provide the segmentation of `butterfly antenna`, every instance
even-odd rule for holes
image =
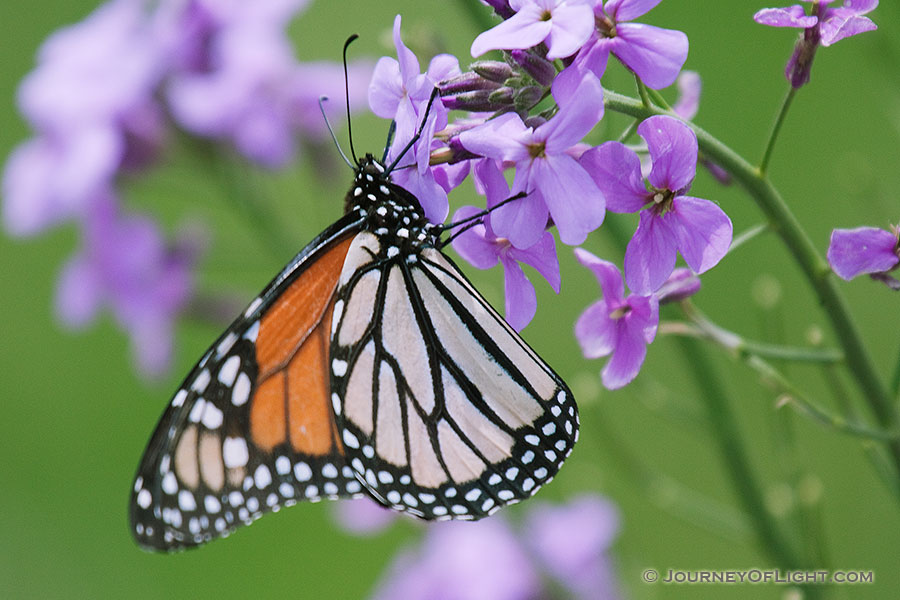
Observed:
[[[319,99],[318,104],[327,128],[340,155],[344,161],[351,169],[355,169],[354,163],[353,165],[342,149],[329,121],[324,109],[324,102],[328,100],[328,96],[321,96]]]
[[[442,241],[440,247],[442,248],[449,244],[460,235],[471,228],[483,222],[484,218],[500,207],[512,202],[526,197],[529,193],[523,191],[501,201],[492,207],[488,208],[466,218],[450,223],[439,225],[439,231],[447,231],[453,229],[459,228],[450,235],[447,239]]]
[[[359,37],[358,34],[352,34],[345,42],[343,49],[343,66],[345,82],[345,90],[346,108],[348,128],[348,132],[351,155],[355,164],[359,164],[355,151],[353,140],[349,93],[349,82],[347,58],[347,52],[349,45]]]
[[[392,172],[398,163],[403,157],[421,137],[428,119],[432,106],[441,91],[436,87],[434,88],[427,104],[424,116],[417,132],[394,160],[392,164],[386,169],[385,173],[386,175]]]
[[[384,152],[381,162],[383,164],[386,162],[389,150],[396,132],[396,121],[392,120],[388,133],[387,140],[385,145]]]

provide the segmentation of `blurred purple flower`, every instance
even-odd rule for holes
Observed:
[[[532,509],[528,516],[525,531],[525,538],[534,553],[552,576],[572,592],[577,598],[585,600],[612,600],[620,597],[614,570],[608,551],[619,532],[620,524],[619,511],[613,503],[597,495],[585,495],[564,505],[539,504]]]
[[[164,132],[161,110],[153,98],[153,91],[162,78],[164,65],[163,49],[145,18],[142,1],[134,0],[116,0],[102,6],[80,23],[59,30],[45,41],[38,54],[38,66],[22,81],[18,96],[20,109],[37,132],[37,136],[15,148],[6,165],[3,178],[4,222],[8,231],[16,235],[32,235],[62,221],[81,215],[97,195],[109,187],[119,168],[131,158],[153,156]]]
[[[649,175],[650,192],[642,181],[640,160],[634,152],[617,142],[608,142],[585,153],[580,159],[606,197],[609,210],[620,213],[641,211],[639,227],[626,249],[625,273],[629,288],[636,293],[646,295],[658,289],[673,271],[678,251],[695,273],[702,273],[716,265],[728,251],[732,237],[732,224],[727,215],[714,202],[684,195],[694,179],[698,150],[696,137],[691,129],[675,118],[664,116],[655,116],[642,121],[637,132],[646,140],[652,165]]]
[[[605,214],[605,201],[603,195],[586,170],[568,153],[599,121],[603,113],[602,88],[594,78],[586,78],[573,95],[574,100],[560,103],[560,111],[551,119],[535,128],[527,127],[516,113],[507,113],[458,135],[461,145],[471,152],[500,161],[515,163],[516,171],[511,196],[525,191],[529,196],[496,209],[491,215],[491,225],[496,235],[508,239],[516,248],[530,248],[541,238],[551,215],[563,243],[572,245],[582,243],[589,233],[601,225]]]
[[[672,109],[675,113],[683,119],[688,121],[693,119],[698,112],[702,88],[702,81],[700,76],[697,72],[687,70],[680,73],[676,81],[679,93],[678,97]]]
[[[167,245],[155,223],[146,217],[120,215],[113,195],[107,194],[96,203],[83,219],[83,247],[65,266],[59,279],[56,302],[58,316],[65,324],[73,328],[83,328],[90,324],[102,308],[109,308],[118,323],[131,337],[132,348],[139,370],[147,376],[159,375],[167,369],[172,355],[174,322],[191,297],[193,288],[192,270],[200,252],[187,241],[172,247]]]
[[[533,600],[538,597],[541,587],[536,568],[503,517],[495,517],[474,523],[451,522],[434,524],[429,527],[421,548],[403,554],[396,558],[386,580],[382,582],[374,597],[378,600],[394,600],[400,598],[407,600]]]
[[[699,291],[701,287],[701,281],[699,277],[689,269],[685,268],[676,268],[665,282],[655,293],[659,301],[660,305],[683,300],[693,295]]]
[[[167,90],[167,96],[173,116],[180,125],[197,135],[232,141],[239,153],[266,167],[281,167],[295,157],[298,135],[321,139],[327,132],[318,108],[319,96],[343,97],[344,75],[339,65],[328,63],[298,63],[285,30],[291,17],[306,5],[306,0],[280,0],[276,2],[223,3],[193,1],[172,25],[183,29],[181,41],[174,47],[184,49],[192,35],[206,41],[186,63],[187,68],[171,74]],[[365,93],[359,82],[366,81],[371,71],[366,64],[356,63],[348,81],[357,83],[351,89],[351,99],[358,101]],[[325,104],[332,117],[342,112],[342,103]]]
[[[545,231],[535,245],[525,249],[517,249],[507,240],[496,236],[491,228],[490,220],[486,218],[478,224],[467,229],[453,240],[452,244],[457,253],[476,268],[487,269],[494,267],[499,261],[504,268],[505,319],[516,331],[521,331],[534,317],[537,307],[536,291],[519,264],[524,263],[533,267],[548,281],[555,292],[560,293],[560,273],[553,234]],[[502,173],[490,159],[484,159],[475,166],[478,179],[486,191],[488,208],[509,197],[508,186]],[[463,206],[454,213],[453,222],[458,222],[472,217],[482,211],[474,206]]]
[[[876,24],[864,15],[878,7],[878,0],[844,0],[842,6],[834,8],[828,6],[835,0],[803,0],[812,3],[811,11],[808,16],[801,4],[782,8],[768,8],[759,10],[753,18],[757,23],[777,27],[788,27],[805,29],[803,34],[796,44],[785,70],[785,76],[794,88],[799,88],[809,81],[813,59],[819,45],[827,47],[850,36],[877,29]]]
[[[589,4],[593,6],[595,29],[591,37],[578,53],[573,63],[566,69],[579,72],[590,71],[599,79],[604,74],[609,55],[613,54],[648,86],[655,89],[667,87],[675,81],[687,57],[689,45],[687,36],[682,32],[643,24],[627,22],[643,15],[656,6],[662,0],[607,0],[589,0]]]
[[[897,289],[891,282],[893,277],[880,277],[895,269],[900,261],[898,254],[898,230],[888,231],[871,227],[860,227],[855,229],[835,229],[832,233],[827,255],[827,259],[833,271],[842,279],[850,280],[859,275],[866,274],[876,276],[891,287]]]
[[[457,59],[451,55],[443,54],[433,57],[425,74],[421,73],[419,63],[415,55],[401,40],[401,18],[398,14],[394,21],[393,36],[398,58],[382,57],[376,64],[369,87],[368,94],[370,108],[377,116],[396,121],[396,133],[388,155],[392,162],[421,128],[421,136],[408,156],[410,162],[416,165],[416,169],[399,169],[393,172],[394,182],[417,196],[428,219],[436,223],[442,223],[450,210],[446,191],[436,180],[429,166],[429,160],[434,138],[434,133],[446,127],[448,112],[438,97],[431,103],[432,94],[439,82],[460,73]],[[423,125],[420,121],[428,109],[428,121]]]
[[[575,323],[575,334],[585,358],[598,358],[613,354],[600,374],[604,386],[613,391],[629,383],[636,377],[647,354],[647,346],[656,336],[656,329],[659,322],[659,302],[654,295],[644,296],[632,294],[625,298],[625,288],[618,268],[610,262],[598,258],[586,250],[575,248],[575,256],[581,264],[593,271],[600,285],[602,297],[584,311]]]
[[[343,501],[334,504],[333,516],[339,525],[346,531],[352,534],[363,536],[369,536],[377,534],[384,530],[395,521],[399,514],[387,508],[368,498],[359,498],[352,500]]]
[[[580,0],[510,0],[509,5],[516,13],[491,29],[480,34],[472,43],[471,53],[474,58],[490,50],[501,49],[506,50],[530,48],[544,42],[548,49],[546,57],[552,60],[572,55],[587,41],[592,31],[592,16],[589,7]]]

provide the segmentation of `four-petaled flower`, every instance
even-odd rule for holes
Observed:
[[[873,278],[881,280],[893,289],[900,289],[900,282],[886,274],[896,268],[900,261],[900,243],[897,238],[900,233],[897,227],[892,227],[892,232],[872,227],[860,227],[855,229],[835,229],[832,233],[827,255],[827,259],[833,271],[842,279],[850,280],[861,274],[870,274]]]
[[[459,139],[464,148],[482,156],[515,164],[516,172],[511,194],[528,193],[527,197],[498,208],[491,215],[491,225],[498,236],[508,239],[516,248],[528,248],[539,240],[547,225],[548,214],[552,219],[564,244],[575,245],[582,243],[589,233],[600,226],[605,214],[605,202],[602,193],[589,174],[569,153],[601,118],[603,110],[602,88],[595,78],[585,78],[571,101],[562,104],[558,113],[551,119],[535,128],[528,127],[516,113],[507,113],[460,134]]]
[[[537,300],[535,290],[518,262],[527,263],[537,270],[548,281],[555,292],[559,293],[561,280],[554,239],[550,232],[545,231],[534,245],[525,249],[516,248],[508,240],[495,235],[487,218],[480,223],[467,229],[455,238],[452,244],[457,253],[478,269],[488,269],[500,262],[504,267],[505,319],[515,329],[520,332],[534,317],[537,307]],[[475,168],[479,179],[486,190],[489,208],[509,196],[507,184],[501,172],[490,159],[483,159]],[[472,218],[481,211],[473,206],[463,206],[454,214],[453,222],[459,222]]]
[[[575,333],[585,357],[591,359],[612,355],[601,372],[602,384],[609,389],[621,388],[633,380],[639,371],[646,356],[646,345],[652,342],[656,334],[659,318],[657,297],[652,294],[647,295],[631,294],[625,298],[623,280],[616,266],[580,248],[575,248],[575,255],[579,262],[594,273],[602,289],[602,297],[584,311],[575,324]]]
[[[727,252],[732,240],[732,222],[714,202],[685,195],[694,178],[698,153],[697,139],[693,131],[676,118],[665,116],[653,116],[642,122],[636,131],[646,140],[652,165],[649,175],[650,191],[642,181],[640,160],[634,152],[617,142],[608,142],[585,153],[580,160],[592,175],[607,199],[607,207],[611,212],[625,213],[641,211],[639,226],[625,251],[625,275],[630,289],[637,293],[648,294],[658,289],[674,269],[678,251],[695,273],[702,273],[717,264]]]
[[[590,8],[580,0],[510,0],[509,5],[516,13],[493,28],[480,34],[474,41],[471,47],[471,53],[474,58],[490,50],[501,49],[508,50],[529,48],[545,42],[548,48],[547,57],[552,60],[569,56],[578,51],[591,35],[593,22]]]
[[[609,0],[605,3],[601,0],[589,0],[593,8],[595,28],[591,37],[581,48],[571,66],[566,71],[591,72],[600,79],[605,71],[609,55],[613,54],[632,71],[649,87],[659,89],[669,86],[674,82],[686,60],[689,48],[688,37],[681,31],[665,29],[645,24],[625,22],[641,16],[656,6],[662,0]]]
[[[768,8],[758,11],[753,18],[757,23],[777,27],[787,27],[804,29],[803,35],[797,43],[791,57],[786,65],[785,76],[794,88],[798,88],[809,81],[812,62],[818,45],[827,47],[850,36],[877,29],[877,25],[864,15],[878,7],[878,0],[845,0],[841,6],[833,8],[829,6],[834,0],[803,0],[812,3],[811,14],[807,15],[801,4],[780,8]]]

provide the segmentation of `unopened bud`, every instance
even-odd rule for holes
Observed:
[[[441,95],[444,100],[457,94],[479,90],[487,90],[491,91],[500,87],[499,84],[488,80],[473,72],[466,72],[444,81],[439,84]]]
[[[680,301],[685,299],[693,295],[698,292],[701,286],[700,278],[689,269],[685,268],[679,268],[674,270],[667,280],[659,289],[656,294],[661,304]]]
[[[537,82],[542,86],[547,87],[551,85],[557,73],[556,69],[552,62],[533,53],[527,50],[518,49],[510,51],[510,57],[519,65]]]
[[[470,68],[476,73],[487,80],[501,84],[516,74],[510,65],[505,62],[489,60],[483,60],[472,63]]]
[[[546,89],[538,86],[529,86],[520,89],[516,92],[514,102],[515,109],[520,112],[524,112],[527,111],[540,102],[543,97],[545,90]]]

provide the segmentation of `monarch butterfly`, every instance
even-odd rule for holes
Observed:
[[[390,181],[390,168],[368,154],[356,162],[354,183],[345,200],[345,215],[303,248],[207,351],[180,386],[158,424],[141,461],[133,487],[130,509],[132,532],[140,545],[150,550],[177,550],[224,536],[264,514],[298,502],[368,495],[387,507],[429,520],[476,520],[530,496],[554,477],[578,438],[577,406],[567,386],[490,306],[442,250],[445,227],[428,222],[416,197]]]

